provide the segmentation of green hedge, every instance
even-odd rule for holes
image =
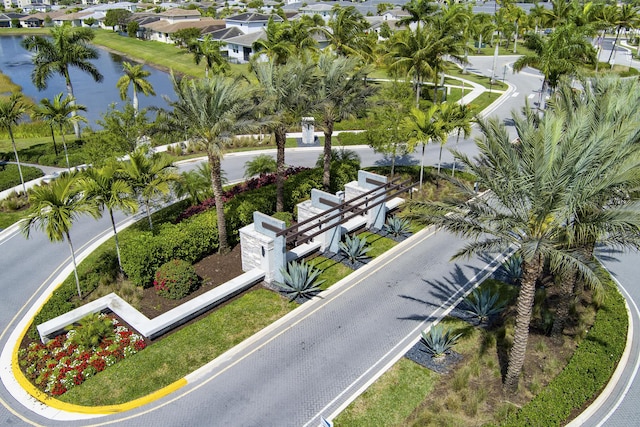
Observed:
[[[20,177],[17,165],[13,164],[8,164],[0,167],[0,191],[2,191],[17,186],[21,184]],[[43,176],[44,174],[39,168],[21,165],[24,181],[26,182]]]
[[[543,391],[517,412],[508,417],[500,426],[558,426],[563,425],[572,412],[581,408],[601,390],[605,387],[616,367],[625,348],[628,320],[623,297],[609,280],[605,285],[605,301],[597,312],[594,324],[586,337],[580,344],[565,368]]]
[[[198,261],[218,248],[218,237],[215,211],[211,210],[195,216],[177,224],[167,223],[158,226],[154,232],[146,231],[130,233],[122,238],[121,251],[123,270],[132,282],[137,286],[150,287],[153,282],[154,275],[160,266],[173,259],[182,259],[191,263]]]
[[[62,141],[57,140],[58,154],[56,157],[53,145],[51,142],[35,145],[19,150],[19,157],[22,162],[51,166],[66,167],[66,161]],[[85,163],[84,157],[82,151],[82,147],[85,142],[81,140],[67,141],[67,146],[70,165],[74,166]],[[12,161],[14,158],[13,152],[0,152],[0,160]]]

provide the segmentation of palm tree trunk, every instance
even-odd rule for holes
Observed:
[[[68,157],[68,153],[66,144],[66,140],[64,134],[64,132],[62,124],[60,124],[60,129],[62,137],[63,142],[63,146],[65,155],[66,162],[68,171],[70,172],[70,165]]]
[[[421,90],[421,79],[420,79],[416,76],[415,80],[416,90],[416,108],[419,108],[420,106]]]
[[[419,186],[420,190],[422,189],[423,181],[424,162],[425,150],[426,143],[424,141],[422,144],[422,153],[421,158],[420,173]]]
[[[136,87],[134,82],[133,85],[133,89],[132,104],[134,111],[134,116],[137,116],[138,114],[139,104],[137,92]]]
[[[621,32],[621,27],[618,27],[618,28],[614,42],[609,58],[607,62],[610,64],[610,63],[615,51],[615,48],[617,44],[619,38],[620,30]]]
[[[323,186],[325,190],[328,190],[330,186],[330,168],[331,164],[332,142],[333,122],[325,123],[324,137],[325,136],[323,159]]]
[[[275,129],[274,133],[277,150],[276,186],[277,190],[276,205],[276,212],[282,212],[284,209],[284,192],[285,170],[285,155],[286,133],[286,128],[280,126]]]
[[[9,125],[8,130],[11,139],[14,152],[21,182],[25,196],[27,195],[26,185],[25,184],[22,172],[18,154],[17,149],[12,131],[10,126]]]
[[[59,153],[58,152],[57,144],[56,143],[54,129],[53,125],[50,125],[50,129],[53,142],[54,151],[56,156],[57,157]]]
[[[77,266],[74,249],[71,241],[69,232],[65,230],[65,233],[70,250],[71,254],[74,272],[78,295],[79,298],[83,298],[82,297],[79,278],[77,271]]]
[[[443,148],[444,143],[441,143],[440,146],[439,153],[438,166],[437,170],[438,174],[440,174],[441,168],[441,160]]]
[[[109,209],[109,213],[112,225],[114,236],[116,251],[119,269],[122,274],[124,274],[123,268],[122,267],[119,243],[117,231],[112,209]]]
[[[71,105],[75,105],[75,99],[72,84],[69,76],[68,69],[64,69],[64,73],[66,84],[67,92],[71,99]],[[76,138],[80,138],[80,126],[78,120],[73,122],[74,129],[74,133]],[[71,113],[72,117],[77,115],[77,111],[73,110]]]
[[[542,258],[539,256],[529,263],[525,262],[523,268],[523,274],[521,282],[521,288],[517,300],[517,309],[516,320],[513,343],[509,354],[508,367],[504,383],[504,390],[511,393],[517,390],[520,376],[524,362],[535,294],[535,283],[542,269]]]
[[[481,52],[482,42],[483,38],[481,33],[479,36],[478,48],[477,49],[477,54],[480,54]]]
[[[150,208],[149,200],[145,198],[144,202],[146,209],[146,213],[148,220],[150,230],[153,230],[152,217],[151,219]]]
[[[221,159],[214,153],[209,152],[208,155],[209,162],[211,166],[212,184],[216,209],[219,246],[219,253],[228,253],[229,249],[224,211],[223,193],[221,175]]]
[[[577,277],[577,273],[574,268],[562,274],[558,302],[556,309],[554,320],[551,331],[551,336],[558,338],[560,337],[564,329],[564,327],[569,316],[569,310],[574,287]]]
[[[456,159],[454,154],[453,158],[452,177],[456,176],[455,175],[456,165]],[[456,150],[457,150],[461,131],[462,130],[458,129],[456,141]]]
[[[396,153],[397,145],[395,144],[393,144],[392,156],[391,163],[391,178],[392,180],[394,176],[395,166]]]

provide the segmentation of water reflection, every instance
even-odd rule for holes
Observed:
[[[79,103],[87,107],[87,112],[82,114],[88,119],[91,126],[96,127],[95,123],[108,108],[111,103],[116,103],[119,107],[125,104],[120,98],[116,83],[122,75],[122,62],[126,59],[119,55],[99,49],[100,58],[92,62],[104,77],[102,82],[96,84],[89,74],[80,71],[74,68],[70,68],[70,75],[75,95]],[[22,92],[36,101],[45,98],[51,99],[60,92],[66,93],[66,87],[64,79],[58,75],[54,75],[48,80],[46,89],[40,91],[32,84],[31,75],[34,68],[31,59],[31,53],[20,46],[23,36],[0,36],[0,71],[10,77],[12,81],[22,87]],[[149,97],[139,94],[140,108],[152,106],[167,107],[162,94],[174,99],[173,91],[168,73],[146,66],[145,67],[151,74],[148,79],[152,85],[157,95]],[[132,89],[128,90],[130,97]]]

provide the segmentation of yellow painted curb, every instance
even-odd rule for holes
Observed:
[[[187,384],[187,380],[182,378],[150,394],[123,404],[99,406],[84,406],[66,403],[56,399],[39,390],[25,377],[19,366],[18,359],[18,353],[20,345],[29,328],[30,324],[25,327],[17,340],[12,355],[12,368],[13,374],[20,386],[33,397],[49,407],[65,411],[78,413],[89,414],[102,415],[123,412],[145,405],[163,397],[179,389]]]

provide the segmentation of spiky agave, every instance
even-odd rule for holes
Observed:
[[[388,218],[387,222],[384,227],[385,231],[389,234],[395,237],[399,237],[408,233],[409,232],[410,223],[408,219],[399,217],[394,215]]]
[[[303,297],[310,298],[311,295],[320,290],[319,286],[325,281],[317,279],[322,272],[304,261],[299,262],[293,261],[288,263],[287,267],[282,269],[284,283],[276,283],[289,297],[292,301],[298,297]]]
[[[504,310],[507,302],[499,300],[500,296],[497,292],[493,293],[490,289],[485,289],[481,291],[475,289],[470,295],[466,297],[463,303],[463,309],[474,316],[481,323],[487,323],[490,317],[498,314]]]
[[[462,335],[460,334],[453,335],[450,329],[445,330],[441,325],[431,327],[428,332],[425,330],[421,332],[422,342],[426,348],[427,353],[431,354],[435,358],[443,357],[457,342]]]
[[[340,253],[344,254],[351,263],[368,258],[367,254],[371,249],[367,244],[366,238],[362,238],[362,239],[357,236],[351,237],[347,235],[344,242],[340,242],[339,247]]]

